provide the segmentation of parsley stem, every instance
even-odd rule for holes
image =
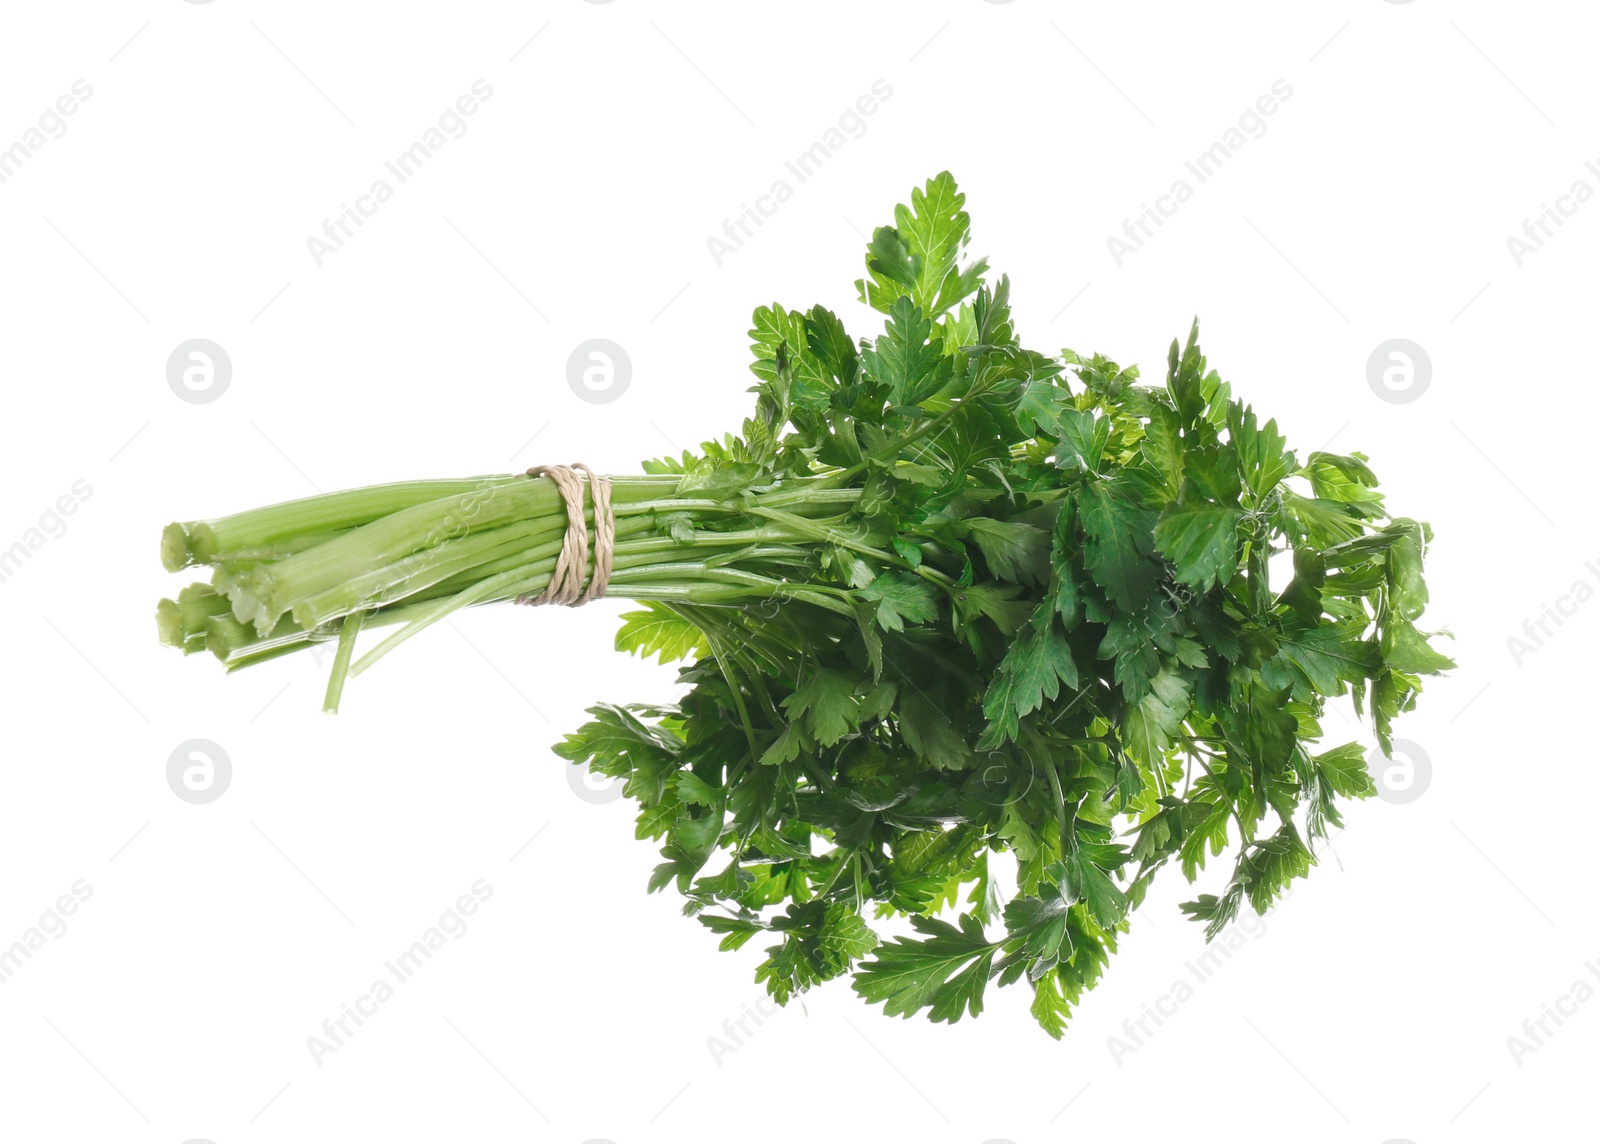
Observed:
[[[357,611],[346,616],[341,624],[336,652],[325,695],[323,709],[326,713],[337,713],[344,683],[348,673],[353,650],[363,622],[364,613]]]

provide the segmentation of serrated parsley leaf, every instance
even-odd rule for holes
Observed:
[[[1222,506],[1201,504],[1191,507],[1170,509],[1155,526],[1154,535],[1157,550],[1174,565],[1176,580],[1206,592],[1230,578],[1237,566],[1236,532],[1243,515],[1239,509]]]
[[[886,332],[876,340],[875,348],[862,354],[862,368],[867,377],[885,387],[890,405],[901,406],[915,405],[937,392],[946,383],[951,371],[952,359],[944,355],[941,346],[928,341],[933,326],[921,309],[908,297],[901,297],[890,306]]]
[[[629,651],[643,658],[654,656],[662,663],[708,654],[700,630],[662,604],[647,602],[642,610],[624,613],[621,617],[622,624],[616,635],[615,646],[618,651]]]
[[[985,697],[984,714],[990,721],[990,729],[980,741],[979,747],[1015,738],[1020,718],[1038,709],[1046,699],[1054,700],[1060,693],[1061,684],[1073,689],[1078,683],[1078,674],[1070,646],[1054,621],[1053,609],[1048,601],[1011,647]]]
[[[932,587],[924,581],[908,574],[887,572],[879,575],[868,585],[859,592],[860,598],[877,604],[876,617],[878,624],[886,630],[901,631],[907,623],[925,623],[936,619],[938,614],[937,597]]]
[[[792,718],[804,717],[806,728],[817,741],[826,747],[835,744],[850,731],[859,717],[859,704],[854,694],[856,679],[843,673],[819,668],[806,682],[783,701],[782,705]]]
[[[1048,578],[1049,534],[1036,526],[1022,522],[996,520],[985,517],[978,517],[964,522],[965,532],[976,543],[996,579],[1029,584],[1041,584]]]
[[[967,914],[960,917],[960,928],[938,919],[912,917],[911,925],[926,938],[920,941],[904,937],[878,947],[873,960],[864,963],[854,978],[854,990],[870,1003],[883,1003],[885,1015],[908,1017],[925,1007],[931,1020],[954,1022],[966,1012],[976,1017],[982,1010],[984,993],[997,944],[987,939],[975,916]]]
[[[1124,611],[1135,612],[1153,596],[1158,579],[1157,570],[1147,557],[1153,546],[1150,512],[1137,503],[1125,488],[1113,481],[1092,481],[1081,493],[1078,501],[1080,517],[1088,534],[1087,563],[1091,576],[1113,602]]]

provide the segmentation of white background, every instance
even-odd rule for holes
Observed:
[[[33,1141],[650,1140],[1041,1141],[1085,1138],[1361,1142],[1586,1138],[1600,1002],[1588,1001],[1519,1066],[1506,1041],[1600,962],[1592,873],[1594,659],[1600,603],[1588,602],[1518,665],[1506,641],[1581,579],[1600,586],[1593,494],[1595,256],[1600,205],[1587,203],[1519,268],[1505,241],[1600,161],[1592,14],[1575,4],[1080,5],[961,3],[324,5],[139,1],[7,7],[0,31],[0,148],[16,142],[80,78],[94,94],[0,188],[6,402],[0,548],[20,540],[77,480],[93,493],[0,589],[7,747],[0,810],[0,945],[17,940],[80,878],[94,894],[0,989],[0,1138]],[[992,992],[983,1018],[952,1027],[885,1019],[838,982],[807,995],[717,1062],[706,1042],[755,1000],[759,942],[734,955],[643,885],[657,855],[633,837],[628,803],[580,799],[549,747],[595,702],[670,699],[674,673],[610,651],[617,601],[575,611],[476,610],[434,630],[350,685],[337,719],[319,713],[325,665],[297,655],[236,676],[156,646],[153,602],[181,586],[155,559],[160,526],[351,485],[579,460],[612,472],[736,427],[748,407],[745,330],[755,304],[828,305],[870,333],[853,291],[863,240],[915,183],[948,167],[967,193],[978,253],[1009,274],[1025,343],[1105,352],[1158,377],[1166,345],[1198,312],[1210,361],[1301,449],[1364,450],[1398,511],[1433,522],[1431,626],[1451,628],[1460,664],[1399,727],[1432,760],[1432,784],[1410,805],[1363,802],[1309,881],[1135,1053],[1114,1060],[1107,1041],[1184,976],[1202,937],[1174,908],[1192,889],[1161,884],[1060,1044],[1031,1026],[1023,988]],[[479,878],[494,889],[469,926],[319,1067],[306,1044]],[[467,126],[319,268],[306,242],[480,78],[494,89]],[[1116,265],[1106,243],[1281,78],[1294,95],[1138,252]],[[881,78],[893,97],[721,267],[706,242]],[[625,346],[634,374],[621,400],[591,405],[566,385],[568,353],[594,336]],[[234,778],[217,802],[190,806],[166,786],[168,754],[193,737],[224,747]],[[191,405],[167,387],[168,353],[196,336],[224,346],[234,373],[220,400]],[[1425,347],[1434,373],[1421,399],[1396,405],[1368,388],[1368,354],[1396,336]]]

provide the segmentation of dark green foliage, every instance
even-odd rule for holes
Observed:
[[[642,654],[694,656],[681,678],[692,688],[675,709],[603,708],[557,752],[625,782],[640,805],[638,836],[664,842],[652,890],[674,883],[727,950],[761,936],[771,943],[756,976],[780,1002],[824,980],[852,974],[856,991],[891,1014],[951,1021],[981,1012],[987,983],[1029,982],[1034,1016],[1054,1037],[1101,972],[1156,870],[1175,857],[1190,881],[1229,849],[1235,853],[1222,890],[1184,906],[1213,936],[1246,905],[1260,911],[1316,861],[1310,846],[1339,820],[1336,800],[1373,793],[1359,745],[1316,749],[1325,701],[1350,694],[1387,750],[1392,719],[1412,706],[1423,676],[1452,666],[1416,626],[1428,597],[1421,573],[1428,526],[1389,515],[1364,456],[1313,453],[1302,462],[1208,367],[1193,330],[1172,348],[1164,387],[1104,358],[1024,350],[1012,330],[1006,281],[984,283],[984,263],[960,264],[969,224],[952,177],[941,173],[872,236],[860,298],[888,316],[883,334],[854,344],[827,310],[758,309],[752,332],[758,409],[740,438],[707,445],[702,455],[650,465],[727,504],[716,514],[693,513],[695,530],[802,526],[750,498],[794,481],[797,501],[847,489],[836,515],[807,515],[808,555],[789,566],[785,590],[723,606],[662,600],[630,618],[617,642]],[[908,915],[914,932],[881,943],[866,919]],[[1016,866],[1017,895],[1002,905],[994,875],[1001,854]]]

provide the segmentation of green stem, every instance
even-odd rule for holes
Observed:
[[[729,663],[728,658],[717,639],[707,633],[707,641],[726,682],[745,734],[751,759],[759,758],[761,753],[747,707],[744,701],[740,684]]]
[[[285,502],[211,520],[169,525],[163,540],[164,562],[170,572],[192,563],[210,563],[235,552],[272,546],[293,537],[353,528],[403,509],[471,491],[485,484],[503,484],[525,479],[511,475],[465,479],[413,481],[364,487]],[[169,544],[182,563],[167,558]]]
[[[336,652],[325,695],[323,710],[328,713],[337,713],[344,683],[348,673],[355,643],[362,626],[364,613],[357,611],[346,616],[341,626]]]

